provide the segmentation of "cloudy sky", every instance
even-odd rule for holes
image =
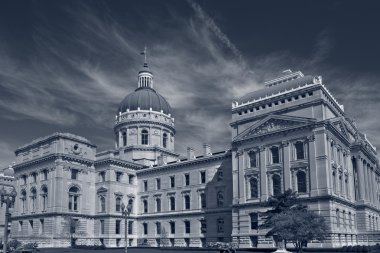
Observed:
[[[177,133],[176,138],[176,150],[182,154],[189,145],[199,150],[203,142],[210,143],[214,151],[227,149],[230,139],[229,120],[232,100],[248,92],[261,88],[264,80],[277,76],[285,69],[300,70],[307,74],[322,75],[325,83],[352,118],[356,120],[359,127],[376,146],[380,147],[379,89],[380,85],[380,17],[376,1],[357,2],[343,1],[222,1],[218,0],[188,1],[168,0],[110,1],[23,1],[5,0],[0,3],[0,166],[4,167],[14,159],[12,150],[36,138],[59,131],[70,132],[86,137],[98,146],[98,150],[113,148],[113,122],[118,103],[137,87],[137,73],[143,62],[140,53],[146,43],[148,47],[148,61],[155,77],[155,88],[167,99],[174,109]]]

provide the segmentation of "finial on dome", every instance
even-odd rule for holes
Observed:
[[[148,67],[147,60],[147,47],[145,44],[144,51],[143,51],[139,54],[144,55],[144,65],[142,66],[147,67]]]
[[[139,72],[138,77],[138,88],[153,88],[153,75],[148,66],[147,61],[147,47],[145,44],[144,50],[139,54],[144,55],[144,62],[143,69]]]

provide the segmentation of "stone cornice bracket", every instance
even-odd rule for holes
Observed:
[[[288,147],[289,145],[289,141],[285,140],[287,141],[282,141],[281,144],[283,147]]]
[[[263,146],[259,146],[260,153],[261,152],[265,151],[265,146],[261,145]]]
[[[308,135],[307,140],[309,142],[314,142],[315,140],[315,135],[313,134],[309,136]]]
[[[235,157],[239,157],[239,156],[243,155],[243,150],[239,149],[236,151],[236,153]]]

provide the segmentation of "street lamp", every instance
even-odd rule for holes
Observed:
[[[8,231],[8,225],[9,219],[11,215],[9,211],[9,209],[15,202],[15,201],[17,194],[14,187],[13,186],[11,187],[12,189],[10,192],[5,189],[4,187],[4,185],[0,191],[0,195],[1,205],[2,207],[4,203],[5,205],[5,221],[4,226],[3,245],[3,252],[6,253],[7,251]]]
[[[122,217],[124,217],[125,223],[125,253],[127,253],[128,247],[128,219],[132,209],[132,204],[130,201],[126,207],[124,203],[122,203],[121,208]]]

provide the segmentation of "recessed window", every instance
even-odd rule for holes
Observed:
[[[121,210],[121,197],[117,197],[116,200],[116,207],[115,205],[116,212],[120,212]]]
[[[222,207],[224,204],[224,195],[222,191],[219,191],[217,194],[217,205],[218,207]]]
[[[272,104],[268,104],[268,107],[272,107]]]
[[[294,99],[297,100],[299,99],[299,96],[295,96]]]
[[[143,187],[145,192],[148,191],[148,182],[149,181],[145,180],[143,182]]]
[[[304,153],[304,143],[302,142],[296,142],[295,145],[296,155],[296,159],[298,160],[303,159],[305,158]]]
[[[43,170],[43,180],[48,180],[48,170]]]
[[[281,104],[286,104],[284,103],[286,102],[284,98],[282,101],[281,99]]]
[[[190,227],[191,229],[190,225],[190,221],[184,221],[185,225],[185,232],[186,234],[190,234]]]
[[[169,200],[170,204],[170,209],[171,211],[175,211],[175,197],[173,196],[171,196]]]
[[[281,177],[278,175],[273,175],[272,179],[273,191],[273,195],[276,196],[280,195],[282,191],[281,190]]]
[[[170,176],[170,187],[173,188],[175,187],[175,176]]]
[[[128,233],[129,235],[133,234],[133,221],[128,221]]]
[[[144,130],[141,131],[141,144],[144,145],[148,145],[149,141],[149,135],[148,131],[144,129]]]
[[[206,172],[205,171],[201,171],[200,174],[201,184],[207,183],[206,182]]]
[[[185,210],[190,210],[190,196],[189,195],[185,195],[184,198]]]
[[[121,220],[116,220],[115,230],[115,234],[120,234],[121,226]]]
[[[148,213],[148,202],[145,198],[143,201],[143,211],[144,213]]]
[[[36,183],[37,181],[37,173],[34,173],[32,174],[33,178],[33,182]]]
[[[207,232],[207,224],[206,219],[202,219],[200,220],[201,226],[201,232],[202,234],[206,234]]]
[[[143,223],[143,231],[144,235],[147,235],[148,233],[148,224],[147,223]]]
[[[156,178],[156,190],[160,190],[161,188],[161,179],[160,178]]]
[[[217,174],[217,181],[223,181],[223,170],[222,169],[218,169]]]
[[[253,152],[253,151],[249,153],[249,163],[251,164],[249,164],[251,168],[253,168],[257,167],[257,157],[256,152]]]
[[[205,193],[201,193],[200,196],[201,209],[202,208],[206,208],[206,204],[207,206],[206,201],[206,194]]]
[[[161,212],[161,200],[162,199],[158,198],[156,200],[156,212]]]
[[[105,178],[106,172],[104,171],[100,172],[99,173],[99,178],[101,182],[105,182]]]
[[[175,234],[175,222],[173,221],[171,221],[169,222],[170,226],[170,234]]]
[[[275,104],[273,105],[278,105],[278,101],[277,101],[273,103]]]
[[[134,184],[135,176],[130,174],[129,176],[128,174],[128,183],[132,185]]]
[[[122,177],[123,173],[121,172],[116,172],[116,180],[117,182],[121,182]]]
[[[162,223],[158,222],[156,224],[156,234],[161,234],[161,224]]]
[[[299,193],[306,193],[307,191],[306,177],[306,173],[303,171],[298,171],[297,174],[297,189]]]
[[[275,146],[271,148],[272,161],[273,164],[279,163],[280,159],[279,161],[279,148],[276,146]]]
[[[223,218],[219,218],[218,220],[217,218],[217,232],[219,233],[223,233],[224,231],[224,220]]]
[[[255,110],[252,108],[251,107],[250,112],[253,112]]]
[[[190,175],[189,174],[185,174],[185,186],[189,186],[190,184]]]
[[[245,110],[244,113],[247,114],[248,112],[248,110]]]
[[[71,179],[76,180],[78,179],[78,170],[74,169],[71,169]]]
[[[251,178],[249,182],[250,184],[250,194],[251,198],[258,198],[258,182],[257,178]]]
[[[78,211],[79,203],[79,199],[80,193],[78,188],[74,186],[69,189],[69,200],[68,207],[69,211]]]
[[[250,228],[254,230],[257,230],[258,228],[258,213],[251,213],[250,216]]]
[[[105,224],[104,220],[100,220],[100,233],[103,234],[105,233]]]
[[[167,140],[168,138],[166,133],[164,133],[163,136],[163,147],[166,148],[167,146]]]
[[[123,146],[127,146],[127,133],[125,132],[122,133]]]
[[[264,109],[265,109],[265,105],[262,105],[261,108]]]

